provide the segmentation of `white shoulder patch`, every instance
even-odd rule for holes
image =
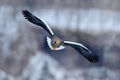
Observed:
[[[61,45],[61,46],[55,49],[52,48],[51,44],[51,40],[47,35],[47,40],[48,46],[49,46],[51,50],[61,50],[65,48],[65,47]]]
[[[48,46],[52,49],[51,43],[51,39],[47,36],[47,40]]]

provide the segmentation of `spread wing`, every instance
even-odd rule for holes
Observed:
[[[42,27],[52,36],[54,35],[53,31],[51,29],[47,24],[46,22],[41,19],[38,18],[31,13],[27,10],[22,10],[22,12],[25,18],[32,23]]]
[[[82,44],[68,41],[64,41],[64,45],[73,47],[75,49],[84,57],[90,62],[93,63],[95,63],[99,61],[99,57],[95,54],[92,53],[89,49],[82,45]]]

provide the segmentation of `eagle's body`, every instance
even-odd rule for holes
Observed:
[[[49,46],[51,49],[52,50],[61,50],[65,48],[66,47],[62,46],[63,42],[64,41],[55,36],[54,36],[51,38],[47,37],[47,42]]]
[[[32,23],[42,27],[43,28],[50,34],[50,37],[47,37],[47,41],[48,45],[51,49],[52,50],[60,50],[66,48],[63,46],[70,46],[77,50],[82,56],[86,58],[89,62],[94,63],[95,63],[99,61],[99,57],[95,54],[94,54],[87,48],[81,44],[79,43],[69,41],[65,41],[56,36],[51,29],[47,24],[46,22],[41,19],[38,18],[31,13],[27,10],[23,10],[22,12],[25,18]]]

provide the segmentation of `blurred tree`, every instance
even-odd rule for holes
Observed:
[[[29,7],[32,8],[34,8],[36,3],[36,0],[25,0],[24,4]]]
[[[50,79],[54,80],[54,77],[50,74],[48,66],[48,63],[46,61],[45,63],[42,70],[41,78],[37,80],[52,80]]]

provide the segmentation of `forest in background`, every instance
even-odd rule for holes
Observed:
[[[103,0],[105,1],[101,0],[33,0],[35,1],[31,0],[0,0],[0,4],[3,5],[9,5],[22,7],[25,6],[29,6],[31,8],[43,8],[41,9],[46,8],[72,8],[70,9],[74,8],[72,9],[81,8],[88,9],[93,8],[97,8],[105,10],[113,10],[118,11],[120,10],[119,6],[120,8],[119,2],[120,4],[120,1],[118,0]]]
[[[101,27],[99,31],[99,32],[92,29],[94,27],[87,27],[83,30],[77,28],[77,26],[82,26],[79,23],[87,17],[83,17],[83,19],[81,19],[79,13],[73,11],[76,10],[81,9],[86,10],[97,9],[102,11],[106,11],[115,12],[119,13],[119,0],[110,0],[112,1],[106,0],[71,0],[0,0],[0,55],[0,66],[1,80],[6,80],[4,79],[13,80],[17,80],[15,79],[22,80],[72,80],[70,79],[77,80],[97,80],[95,79],[102,80],[119,80],[120,70],[119,72],[120,67],[120,63],[119,65],[120,59],[119,60],[120,53],[120,46],[119,42],[120,40],[119,25],[115,24],[110,24],[114,21],[118,23],[119,23],[119,16],[118,14],[116,18],[111,18],[111,21],[108,21],[108,27],[109,29],[109,25],[114,25],[118,27],[112,27],[119,31],[106,30],[102,30],[102,25]],[[39,28],[25,20],[22,15],[21,12],[22,9],[29,9],[31,12],[40,17],[42,17],[42,16],[38,14],[44,10],[54,9],[55,11],[54,17],[55,16],[56,23],[60,24],[59,22],[61,17],[59,15],[62,9],[65,10],[69,9],[70,10],[68,19],[67,23],[66,28],[62,28],[62,26],[50,23],[48,19],[48,23],[56,34],[61,38],[67,40],[69,40],[82,43],[83,44],[95,53],[99,55],[100,57],[100,62],[96,64],[91,64],[81,56],[78,52],[73,49],[69,47],[61,51],[51,51],[46,42],[46,37],[48,34],[46,31],[41,28]],[[73,13],[76,17],[76,25],[72,26],[68,23],[73,23],[69,20],[71,20],[71,16]],[[51,14],[48,12],[42,14],[45,19],[47,20],[46,16]],[[75,27],[77,29],[73,30],[72,31],[71,27]],[[54,21],[52,17],[48,18],[52,21]],[[89,19],[87,25],[89,25],[90,24]],[[100,18],[96,19],[99,23],[99,19]],[[102,21],[103,19],[104,21],[104,16],[106,17],[106,15],[104,15]],[[106,19],[106,23],[108,19]],[[90,30],[87,28],[91,28]]]

